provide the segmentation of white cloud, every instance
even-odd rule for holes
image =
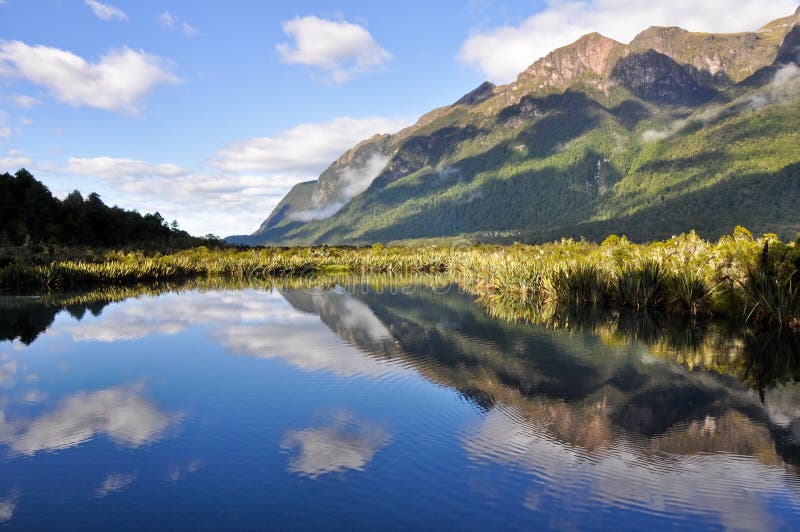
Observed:
[[[98,62],[92,63],[68,51],[40,45],[31,46],[19,41],[1,41],[0,46],[0,76],[11,78],[22,78],[47,88],[56,99],[74,106],[85,106],[114,111],[135,114],[139,112],[137,102],[149,93],[156,85],[164,83],[176,83],[180,81],[164,60],[156,56],[126,48],[110,51],[101,57]]]
[[[28,126],[33,124],[33,120],[28,117],[23,116],[19,118],[19,120],[20,124],[24,126]]]
[[[116,20],[127,20],[127,16],[125,12],[114,6],[108,4],[104,4],[96,0],[85,0],[85,5],[89,6],[98,18],[105,21]]]
[[[380,68],[391,58],[391,54],[377,44],[372,35],[363,27],[354,23],[332,21],[311,16],[289,20],[283,24],[283,31],[295,42],[278,44],[276,48],[284,61],[290,64],[301,64],[321,69],[329,73],[332,81],[338,83],[344,82],[357,74]]]
[[[473,33],[461,47],[460,60],[480,71],[489,79],[502,83],[511,81],[534,62],[556,48],[567,45],[585,34],[596,31],[621,42],[629,42],[634,36],[650,26],[679,26],[692,31],[727,32],[753,31],[771,20],[788,16],[797,8],[796,0],[774,0],[770,2],[759,0],[578,0],[572,1],[548,0],[546,8],[515,26],[511,25]]]
[[[133,159],[108,157],[70,158],[61,173],[98,178],[113,189],[111,195],[98,189],[105,201],[145,212],[158,211],[168,219],[177,218],[183,228],[194,234],[214,233],[222,235],[249,233],[262,222],[266,215],[296,183],[317,178],[322,171],[344,152],[359,142],[378,133],[394,131],[406,125],[406,120],[368,117],[363,119],[341,118],[322,124],[303,124],[272,137],[256,138],[233,144],[216,153],[208,162],[218,170],[209,172],[197,172],[169,163],[154,163]],[[373,162],[361,173],[343,175],[349,194],[366,188],[385,162]]]
[[[70,158],[68,162],[67,171],[71,173],[90,176],[96,176],[111,180],[139,179],[152,176],[163,177],[174,177],[184,175],[188,172],[175,164],[153,164],[142,161],[131,159],[104,157],[94,158]]]
[[[217,168],[230,171],[248,171],[285,174],[316,178],[323,170],[346,151],[359,142],[376,134],[396,131],[406,125],[408,121],[379,117],[353,118],[343,117],[324,123],[301,124],[272,137],[259,137],[232,144],[220,151],[211,158],[210,163]]]
[[[343,186],[339,196],[332,201],[316,209],[295,212],[290,215],[291,218],[301,221],[307,221],[328,218],[337,212],[351,199],[367,189],[389,162],[389,158],[377,152],[361,168],[347,168],[339,174],[340,182]]]
[[[180,20],[168,11],[165,11],[156,17],[162,27],[180,32],[187,36],[193,36],[198,34],[198,30],[185,21]]]
[[[170,163],[155,164],[139,160],[107,157],[70,158],[62,173],[98,178],[111,188],[112,195],[102,194],[106,203],[117,203],[127,208],[136,208],[144,213],[158,211],[168,219],[178,218],[182,228],[193,234],[200,235],[212,232],[223,235],[249,231],[263,221],[265,214],[297,181],[296,177],[276,174],[269,176],[195,172]]]
[[[6,112],[0,111],[0,139],[8,139],[11,135],[11,130],[8,124],[8,116]]]
[[[7,151],[6,156],[0,159],[0,172],[5,172],[7,171],[12,173],[24,167],[30,169],[34,166],[33,160],[26,156],[20,151],[11,149]]]
[[[26,95],[21,94],[11,95],[10,100],[18,107],[27,109],[35,106],[41,104],[40,100],[34,97]]]

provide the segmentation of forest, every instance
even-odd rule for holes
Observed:
[[[77,189],[62,200],[54,196],[48,188],[24,168],[12,175],[8,173],[0,174],[0,248],[19,248],[41,252],[59,246],[76,246],[102,248],[172,251],[200,245],[214,245],[217,238],[210,234],[203,238],[197,238],[180,229],[177,221],[169,223],[157,212],[143,215],[138,212],[106,205],[98,194],[92,193],[85,198]]]

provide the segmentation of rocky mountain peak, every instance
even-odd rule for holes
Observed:
[[[520,97],[525,93],[537,90],[555,88],[563,91],[579,78],[598,78],[602,79],[608,76],[619,58],[628,53],[628,46],[597,33],[589,33],[570,45],[555,50],[526,69],[509,88],[512,93],[517,92]]]
[[[481,85],[458,100],[454,105],[462,105],[471,106],[479,104],[493,96],[496,88],[495,84],[485,80]]]

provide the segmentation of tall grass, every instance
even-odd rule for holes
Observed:
[[[171,282],[194,279],[256,280],[278,278],[313,279],[322,276],[441,274],[478,296],[518,301],[519,307],[558,308],[552,315],[564,316],[577,315],[572,310],[590,308],[627,308],[635,311],[652,310],[695,318],[713,316],[737,317],[761,327],[800,327],[800,278],[796,274],[800,259],[800,245],[779,243],[772,234],[757,240],[740,227],[731,235],[712,243],[691,233],[648,244],[633,244],[623,237],[611,237],[601,244],[569,240],[534,246],[453,246],[344,248],[326,247],[304,248],[218,249],[197,248],[169,255],[148,257],[138,253],[113,252],[81,260],[58,260],[48,263],[13,262],[0,269],[0,289],[20,291],[62,291],[94,286],[122,286],[134,284]]]

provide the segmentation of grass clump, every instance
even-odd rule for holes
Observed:
[[[478,296],[519,302],[513,306],[546,309],[553,315],[575,319],[575,310],[592,308],[660,312],[693,319],[712,316],[735,318],[762,328],[777,327],[800,328],[800,242],[784,244],[774,234],[755,239],[745,228],[737,228],[733,234],[711,243],[690,232],[665,241],[637,244],[613,235],[600,244],[567,239],[543,245],[477,246],[454,245],[345,247],[256,248],[250,249],[201,247],[165,255],[146,255],[140,252],[104,252],[47,261],[10,260],[0,268],[0,289],[15,291],[62,291],[95,286],[124,286],[133,284],[172,282],[194,279],[255,280],[278,278],[298,278],[313,280],[322,276],[399,275],[442,275]]]

